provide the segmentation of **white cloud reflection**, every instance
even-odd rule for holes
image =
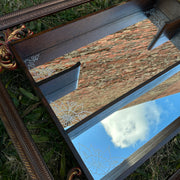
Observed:
[[[101,122],[105,129],[107,133],[112,139],[113,144],[118,147],[125,148],[130,146],[134,146],[138,141],[145,141],[148,136],[150,132],[150,126],[152,125],[156,127],[160,120],[160,109],[153,100],[149,102],[145,103],[131,107],[126,109],[120,110],[114,113],[106,118]]]

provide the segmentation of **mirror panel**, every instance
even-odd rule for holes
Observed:
[[[102,178],[136,151],[180,116],[179,108],[180,106],[180,97],[179,88],[180,80],[179,82],[180,73],[176,74],[150,91],[129,104],[124,108],[120,109],[104,119],[100,122],[80,135],[74,139],[72,141],[86,165],[90,171],[94,179],[97,180]]]
[[[61,124],[66,128],[68,128],[96,111],[102,107],[148,79],[180,59],[179,51],[169,42],[166,43],[161,46],[150,51],[147,50],[147,47],[152,38],[156,33],[157,29],[149,20],[145,20],[118,32],[70,53],[62,57],[57,58],[53,61],[30,70],[31,74],[37,82],[45,78],[49,77],[49,75],[54,74],[67,69],[79,61],[81,62],[81,66],[78,84],[78,88],[60,99],[51,103],[51,106],[60,120]],[[170,48],[172,52],[168,52]]]

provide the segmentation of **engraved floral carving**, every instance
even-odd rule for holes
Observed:
[[[79,178],[82,174],[81,169],[79,168],[75,168],[71,169],[68,173],[67,178],[67,180],[81,180]]]
[[[4,69],[12,70],[16,69],[17,65],[15,61],[14,57],[11,51],[10,52],[9,44],[14,41],[31,35],[34,34],[23,25],[21,27],[12,31],[9,29],[8,29],[4,31],[0,32],[0,72]]]

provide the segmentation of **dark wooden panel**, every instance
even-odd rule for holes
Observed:
[[[0,17],[0,30],[2,30],[19,24],[34,20],[47,15],[60,11],[76,6],[90,1],[92,0],[67,0],[69,1],[63,0],[54,0],[52,1],[46,2],[32,7],[23,9],[18,11],[16,11]]]
[[[15,43],[13,46],[19,54],[24,61],[34,55],[40,54],[39,60],[35,62],[35,66],[40,65],[48,61],[72,51],[88,44],[94,41],[116,32],[120,30],[146,18],[144,14],[136,3],[128,2],[126,4],[112,8],[96,14],[87,17],[50,31],[39,35],[36,35],[28,39]]]
[[[169,141],[176,135],[180,132],[180,117],[179,117],[172,123],[159,133],[153,138],[144,145],[134,153],[128,158],[121,163],[120,165],[115,168],[109,173],[104,177],[103,176],[102,180],[110,180],[108,179],[115,180],[124,179],[140,166],[142,164],[156,152],[164,145]]]
[[[72,139],[73,139],[81,134],[102,120],[111,114],[123,107],[137,98],[144,94],[150,90],[176,73],[180,71],[180,62],[177,62],[177,63],[158,74],[153,77],[145,82],[141,84],[135,88],[131,90],[105,106],[99,110],[92,114],[68,129],[67,132],[71,140]]]
[[[78,85],[78,81],[80,70],[80,63],[78,63],[66,71],[64,71],[59,73],[45,80],[38,83],[39,87],[46,98],[48,102],[52,102],[62,97],[76,89]]]
[[[171,41],[180,51],[180,31],[176,33],[175,36],[172,37]]]
[[[180,31],[180,16],[176,18],[177,19],[172,20],[165,25],[165,29],[164,32],[165,30],[164,34],[170,39],[178,32]],[[179,10],[180,12],[180,9]]]
[[[180,16],[180,3],[176,0],[158,0],[157,2],[157,6],[156,4],[157,8],[158,8],[171,20],[172,20]]]

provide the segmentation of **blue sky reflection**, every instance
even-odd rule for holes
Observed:
[[[118,111],[109,116],[99,123],[73,140],[73,144],[74,144],[86,165],[92,174],[95,180],[99,180],[106,174],[127,158],[143,145],[167,126],[172,122],[178,117],[180,116],[180,93],[168,96],[152,101],[147,102]]]

